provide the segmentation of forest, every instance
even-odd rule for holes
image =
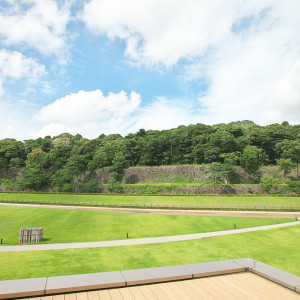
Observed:
[[[137,132],[129,134],[123,137],[119,134],[100,135],[94,139],[87,139],[78,134],[74,135],[64,133],[54,137],[47,136],[43,138],[32,139],[21,141],[8,138],[0,140],[0,183],[2,189],[11,190],[56,191],[99,192],[99,184],[95,176],[97,169],[106,168],[113,174],[113,184],[122,182],[125,169],[132,166],[161,166],[166,165],[209,164],[213,182],[220,179],[230,183],[235,166],[240,166],[248,173],[259,182],[261,176],[259,170],[261,166],[276,165],[284,172],[284,176],[293,182],[297,182],[299,178],[298,166],[300,162],[300,125],[291,125],[287,122],[262,126],[258,125],[251,121],[246,120],[223,124],[211,125],[195,124],[162,131],[141,129]],[[289,173],[295,169],[297,175],[292,178]]]

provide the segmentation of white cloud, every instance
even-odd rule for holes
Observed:
[[[65,41],[66,37],[66,26],[70,19],[69,9],[68,5],[59,6],[58,1],[48,0],[18,0],[10,2],[0,13],[0,36],[6,46],[16,46],[25,44],[26,45],[34,48],[44,54],[55,54],[61,56],[65,51],[66,45]]]
[[[180,0],[168,0],[164,1],[154,0],[137,1],[133,0],[91,0],[85,4],[81,18],[91,32],[96,35],[105,35],[112,40],[116,38],[126,41],[126,55],[135,62],[149,66],[160,66],[173,67],[179,64],[184,65],[185,73],[182,77],[186,80],[207,80],[209,88],[199,100],[206,114],[205,118],[201,117],[201,121],[209,123],[225,122],[242,119],[251,119],[262,124],[287,120],[293,123],[299,123],[300,91],[299,87],[300,37],[300,2],[296,0],[283,1],[279,0],[233,1],[214,0],[210,1]]]
[[[192,106],[181,100],[161,98],[155,100],[151,103],[143,107],[140,95],[132,91],[129,96],[123,91],[116,93],[110,93],[106,96],[99,90],[94,91],[81,91],[66,96],[44,107],[36,114],[35,119],[44,124],[41,130],[34,134],[34,137],[50,135],[54,136],[64,132],[68,132],[74,134],[79,133],[88,138],[94,138],[98,136],[102,133],[108,134],[113,133],[119,133],[123,135],[135,132],[142,128],[157,130],[167,129],[176,127],[180,124],[188,125],[197,122],[199,115],[192,111]]]
[[[199,1],[189,0],[185,1],[177,0],[168,0],[164,1],[154,0],[137,1],[133,0],[126,0],[122,1],[114,0],[93,0],[85,4],[81,18],[92,32],[96,34],[105,34],[110,38],[119,38],[125,40],[127,45],[126,53],[130,57],[143,63],[150,64],[162,64],[169,66],[176,64],[180,58],[185,57],[187,58],[203,54],[207,47],[220,43],[230,32],[232,16],[234,13],[234,6],[226,1]]]
[[[180,125],[187,125],[199,122],[201,118],[198,112],[194,110],[192,104],[185,100],[175,99],[167,99],[163,97],[156,100],[144,107],[141,107],[137,113],[137,119],[135,124],[130,128],[130,132],[135,132],[142,128],[148,130],[160,130],[174,128],[178,127]]]
[[[300,10],[300,3],[298,2],[292,7],[278,4],[269,10],[267,17],[259,23],[255,23],[246,33],[241,33],[242,37],[233,35],[228,39],[223,48],[219,48],[209,60],[206,67],[206,75],[210,82],[210,86],[207,96],[199,98],[200,103],[207,108],[207,116],[205,121],[210,123],[223,122],[229,122],[233,120],[249,119],[262,124],[267,124],[286,120],[292,123],[300,123],[300,55],[299,51],[300,43],[299,35],[300,31],[300,20],[294,12],[297,5]],[[194,73],[195,77],[202,75]],[[193,67],[194,71],[198,68]]]
[[[2,83],[2,79],[0,79],[0,98],[4,93],[3,84]]]
[[[37,63],[34,59],[25,57],[24,55],[19,52],[15,51],[11,52],[4,49],[0,49],[0,79],[5,80],[3,79],[10,78],[19,79],[25,77],[32,81],[36,81],[39,77],[45,74],[45,70],[44,66]]]
[[[32,112],[22,102],[18,103],[13,103],[8,101],[0,95],[0,129],[1,127],[0,134],[0,139],[9,138],[14,138],[20,140],[26,139],[30,135],[30,131],[32,130],[34,125],[31,120],[32,118]]]
[[[100,89],[93,91],[81,91],[71,94],[59,99],[52,103],[42,108],[36,115],[36,119],[46,125],[37,133],[37,136],[54,135],[64,132],[69,132],[74,134],[79,133],[87,137],[95,137],[102,133],[121,133],[126,131],[131,125],[134,120],[134,114],[141,102],[140,95],[132,91],[129,96],[123,91],[116,93],[110,93],[105,97]]]

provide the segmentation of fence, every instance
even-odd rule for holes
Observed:
[[[22,228],[20,231],[19,242],[22,243],[34,243],[41,242],[43,239],[43,228],[39,227],[35,227],[31,228]]]
[[[133,208],[156,209],[162,209],[185,210],[214,210],[247,211],[282,211],[291,212],[300,211],[300,207],[290,206],[245,206],[223,205],[178,205],[156,204],[144,204],[122,203],[116,203],[84,202],[62,201],[31,200],[9,199],[1,199],[0,202],[5,203],[30,204],[52,205],[69,206],[80,206],[103,207],[126,208]]]

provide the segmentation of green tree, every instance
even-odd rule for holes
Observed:
[[[7,173],[12,167],[15,168],[17,163],[19,167],[23,167],[25,165],[24,160],[25,162],[25,155],[24,146],[22,142],[17,141],[14,139],[2,139],[4,140],[0,140],[0,170],[4,174],[4,180],[7,174]]]
[[[300,181],[291,181],[287,182],[285,187],[284,187],[286,191],[298,194],[300,194]]]
[[[100,191],[104,188],[103,187],[96,179],[92,179],[87,182],[83,184],[83,191],[87,193],[97,193],[102,192]]]
[[[266,161],[266,157],[262,149],[259,148],[255,146],[246,146],[242,154],[241,159],[241,165],[245,171],[249,173],[250,174],[256,174],[258,171],[261,165]]]
[[[43,171],[44,170],[39,167],[24,167],[23,172],[22,171],[24,188],[27,189],[31,189],[36,191],[40,191],[41,190],[48,185],[49,178],[48,174]]]
[[[298,140],[287,140],[287,139],[282,142],[282,143],[278,145],[280,148],[282,152],[282,153],[281,157],[285,159],[290,159],[294,164],[296,168],[297,178],[298,181],[299,179],[299,174],[300,154],[300,141]]]
[[[73,174],[71,173],[69,169],[62,169],[57,171],[50,177],[51,186],[54,188],[60,191],[66,191],[64,188],[65,185],[68,186],[73,178]]]
[[[37,149],[33,149],[30,153],[27,154],[26,166],[34,166],[40,164],[41,162],[44,151],[42,149],[38,148],[35,148]]]
[[[220,162],[220,155],[224,153],[232,152],[236,150],[237,150],[237,145],[235,137],[230,132],[223,130],[220,129],[215,132],[209,135],[209,141],[205,144],[204,149],[204,160],[209,163],[212,162]]]
[[[260,184],[261,188],[267,192],[267,193],[271,193],[271,191],[278,191],[279,181],[274,175],[270,174],[265,174],[261,177]]]
[[[216,185],[225,181],[228,175],[228,170],[225,169],[223,164],[214,162],[210,164],[207,173],[209,174],[208,178],[213,184],[213,194],[217,193],[216,192]]]
[[[279,158],[281,159],[277,159],[277,164],[281,170],[283,170],[284,179],[289,173],[290,173],[295,166],[295,165],[291,159],[289,158]]]
[[[93,171],[97,169],[100,169],[109,165],[109,159],[106,152],[103,148],[99,148],[94,155],[92,160],[88,163],[88,167],[89,171]]]
[[[113,177],[115,181],[120,183],[123,179],[125,174],[125,169],[128,168],[129,165],[124,155],[120,152],[117,152],[112,162],[112,166],[110,167],[108,171],[111,173],[113,173]]]
[[[86,170],[85,161],[85,159],[83,155],[71,155],[68,160],[64,168],[67,169],[68,169],[69,173],[73,175],[74,176],[78,176]]]

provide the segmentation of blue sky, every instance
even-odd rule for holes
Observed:
[[[141,128],[162,130],[195,123],[213,124],[248,119],[262,125],[285,121],[295,124],[300,124],[300,20],[298,15],[300,4],[299,0],[204,1],[182,0],[89,0],[1,0],[0,8],[0,138],[15,138],[21,140],[48,135],[54,136],[64,132],[78,133],[88,138],[95,138],[101,134],[120,133],[124,135],[135,132]]]

